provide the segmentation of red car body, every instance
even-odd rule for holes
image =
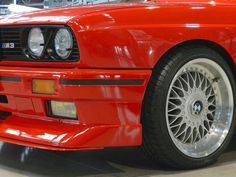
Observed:
[[[164,54],[176,46],[189,43],[203,43],[213,46],[231,58],[232,65],[236,65],[236,3],[228,1],[208,2],[204,1],[188,2],[173,2],[118,3],[65,7],[12,16],[0,19],[0,27],[30,25],[65,25],[71,28],[74,33],[80,52],[80,58],[78,62],[50,62],[0,61],[0,68],[0,94],[8,97],[8,103],[0,103],[0,109],[13,113],[0,123],[0,140],[17,144],[54,150],[67,150],[96,149],[115,146],[137,146],[142,144],[142,126],[140,120],[143,100],[152,70]],[[47,100],[75,101],[79,120],[70,120],[50,117],[48,113]],[[32,79],[54,79],[55,85],[55,95],[41,94],[32,93]],[[70,84],[62,81],[82,81],[86,79],[87,83]]]

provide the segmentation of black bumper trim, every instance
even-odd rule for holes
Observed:
[[[4,76],[0,76],[0,81],[4,81],[17,82],[21,82],[21,78],[17,77]]]
[[[144,82],[144,80],[137,80],[139,79],[133,80],[128,79],[130,80],[77,80],[65,79],[61,79],[60,82],[60,84],[65,85],[142,85]]]

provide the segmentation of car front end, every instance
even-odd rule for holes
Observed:
[[[38,12],[11,16],[1,19],[0,34],[1,51],[0,54],[1,59],[0,68],[0,108],[1,112],[0,135],[0,140],[12,143],[29,146],[57,150],[66,150],[95,149],[114,146],[131,146],[140,145],[142,141],[142,134],[140,121],[141,107],[144,94],[151,72],[150,70],[129,68],[133,63],[127,64],[118,61],[114,66],[112,59],[114,53],[101,61],[98,54],[99,46],[97,42],[98,49],[93,49],[92,46],[87,49],[86,42],[93,43],[101,37],[94,37],[94,41],[89,41],[85,39],[87,30],[83,30],[87,27],[82,25],[77,21],[86,14],[117,8],[115,5],[111,6],[107,5],[102,7],[66,7],[63,9],[43,10]],[[104,62],[106,58],[109,62]],[[90,61],[94,61],[94,64],[90,63]],[[96,62],[101,63],[96,66]],[[104,54],[103,48],[101,52]],[[94,53],[89,51],[94,50]]]

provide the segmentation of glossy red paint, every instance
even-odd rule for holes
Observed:
[[[0,81],[0,94],[8,96],[8,103],[0,103],[0,110],[12,112],[12,115],[0,123],[0,140],[18,144],[55,150],[71,150],[100,148],[112,146],[136,146],[142,144],[142,129],[140,121],[142,103],[146,88],[153,68],[167,51],[181,43],[194,40],[209,41],[225,50],[236,65],[236,5],[233,1],[203,1],[181,2],[174,1],[168,2],[124,3],[117,3],[69,7],[46,10],[0,19],[0,27],[7,26],[54,24],[68,25],[73,30],[80,49],[80,59],[77,63],[51,62],[23,62],[1,61],[0,66],[0,76],[17,77],[22,80],[18,82]],[[48,100],[56,100],[75,101],[78,114],[78,120],[68,120],[49,117],[47,106]],[[124,84],[120,85],[64,85],[59,82],[63,79],[96,80],[142,80],[143,84],[131,85]],[[32,78],[49,79],[55,80],[56,86],[54,95],[32,94]]]
[[[236,31],[234,17],[235,19],[235,6],[227,5],[213,5],[206,3],[150,3],[148,7],[137,7],[125,9],[110,10],[103,13],[96,13],[71,20],[68,24],[76,31],[77,37],[80,42],[81,54],[81,59],[86,58],[86,60],[80,60],[79,67],[114,68],[153,68],[160,58],[171,48],[181,43],[191,40],[207,40],[219,45],[229,53],[236,64],[235,55],[235,43]]]
[[[0,139],[7,142],[28,146],[54,150],[71,150],[100,149],[104,147],[111,146],[131,146],[140,145],[141,141],[141,124],[131,125],[85,125],[73,123],[65,123],[57,121],[42,120],[33,118],[26,118],[27,116],[20,117],[20,116],[15,115],[11,116],[0,124]]]

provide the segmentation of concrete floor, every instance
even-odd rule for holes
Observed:
[[[115,148],[97,151],[65,152],[58,152],[42,150],[18,146],[0,142],[0,177],[27,177],[31,176],[64,177],[79,177],[84,176],[89,177],[93,176],[98,177],[126,177],[143,176],[161,177],[159,176],[167,177],[171,176],[178,177],[196,177],[200,176],[209,177],[228,177],[235,176],[236,172],[236,142],[232,142],[227,150],[216,164],[205,169],[189,171],[173,171],[154,166],[142,156],[137,148]]]

